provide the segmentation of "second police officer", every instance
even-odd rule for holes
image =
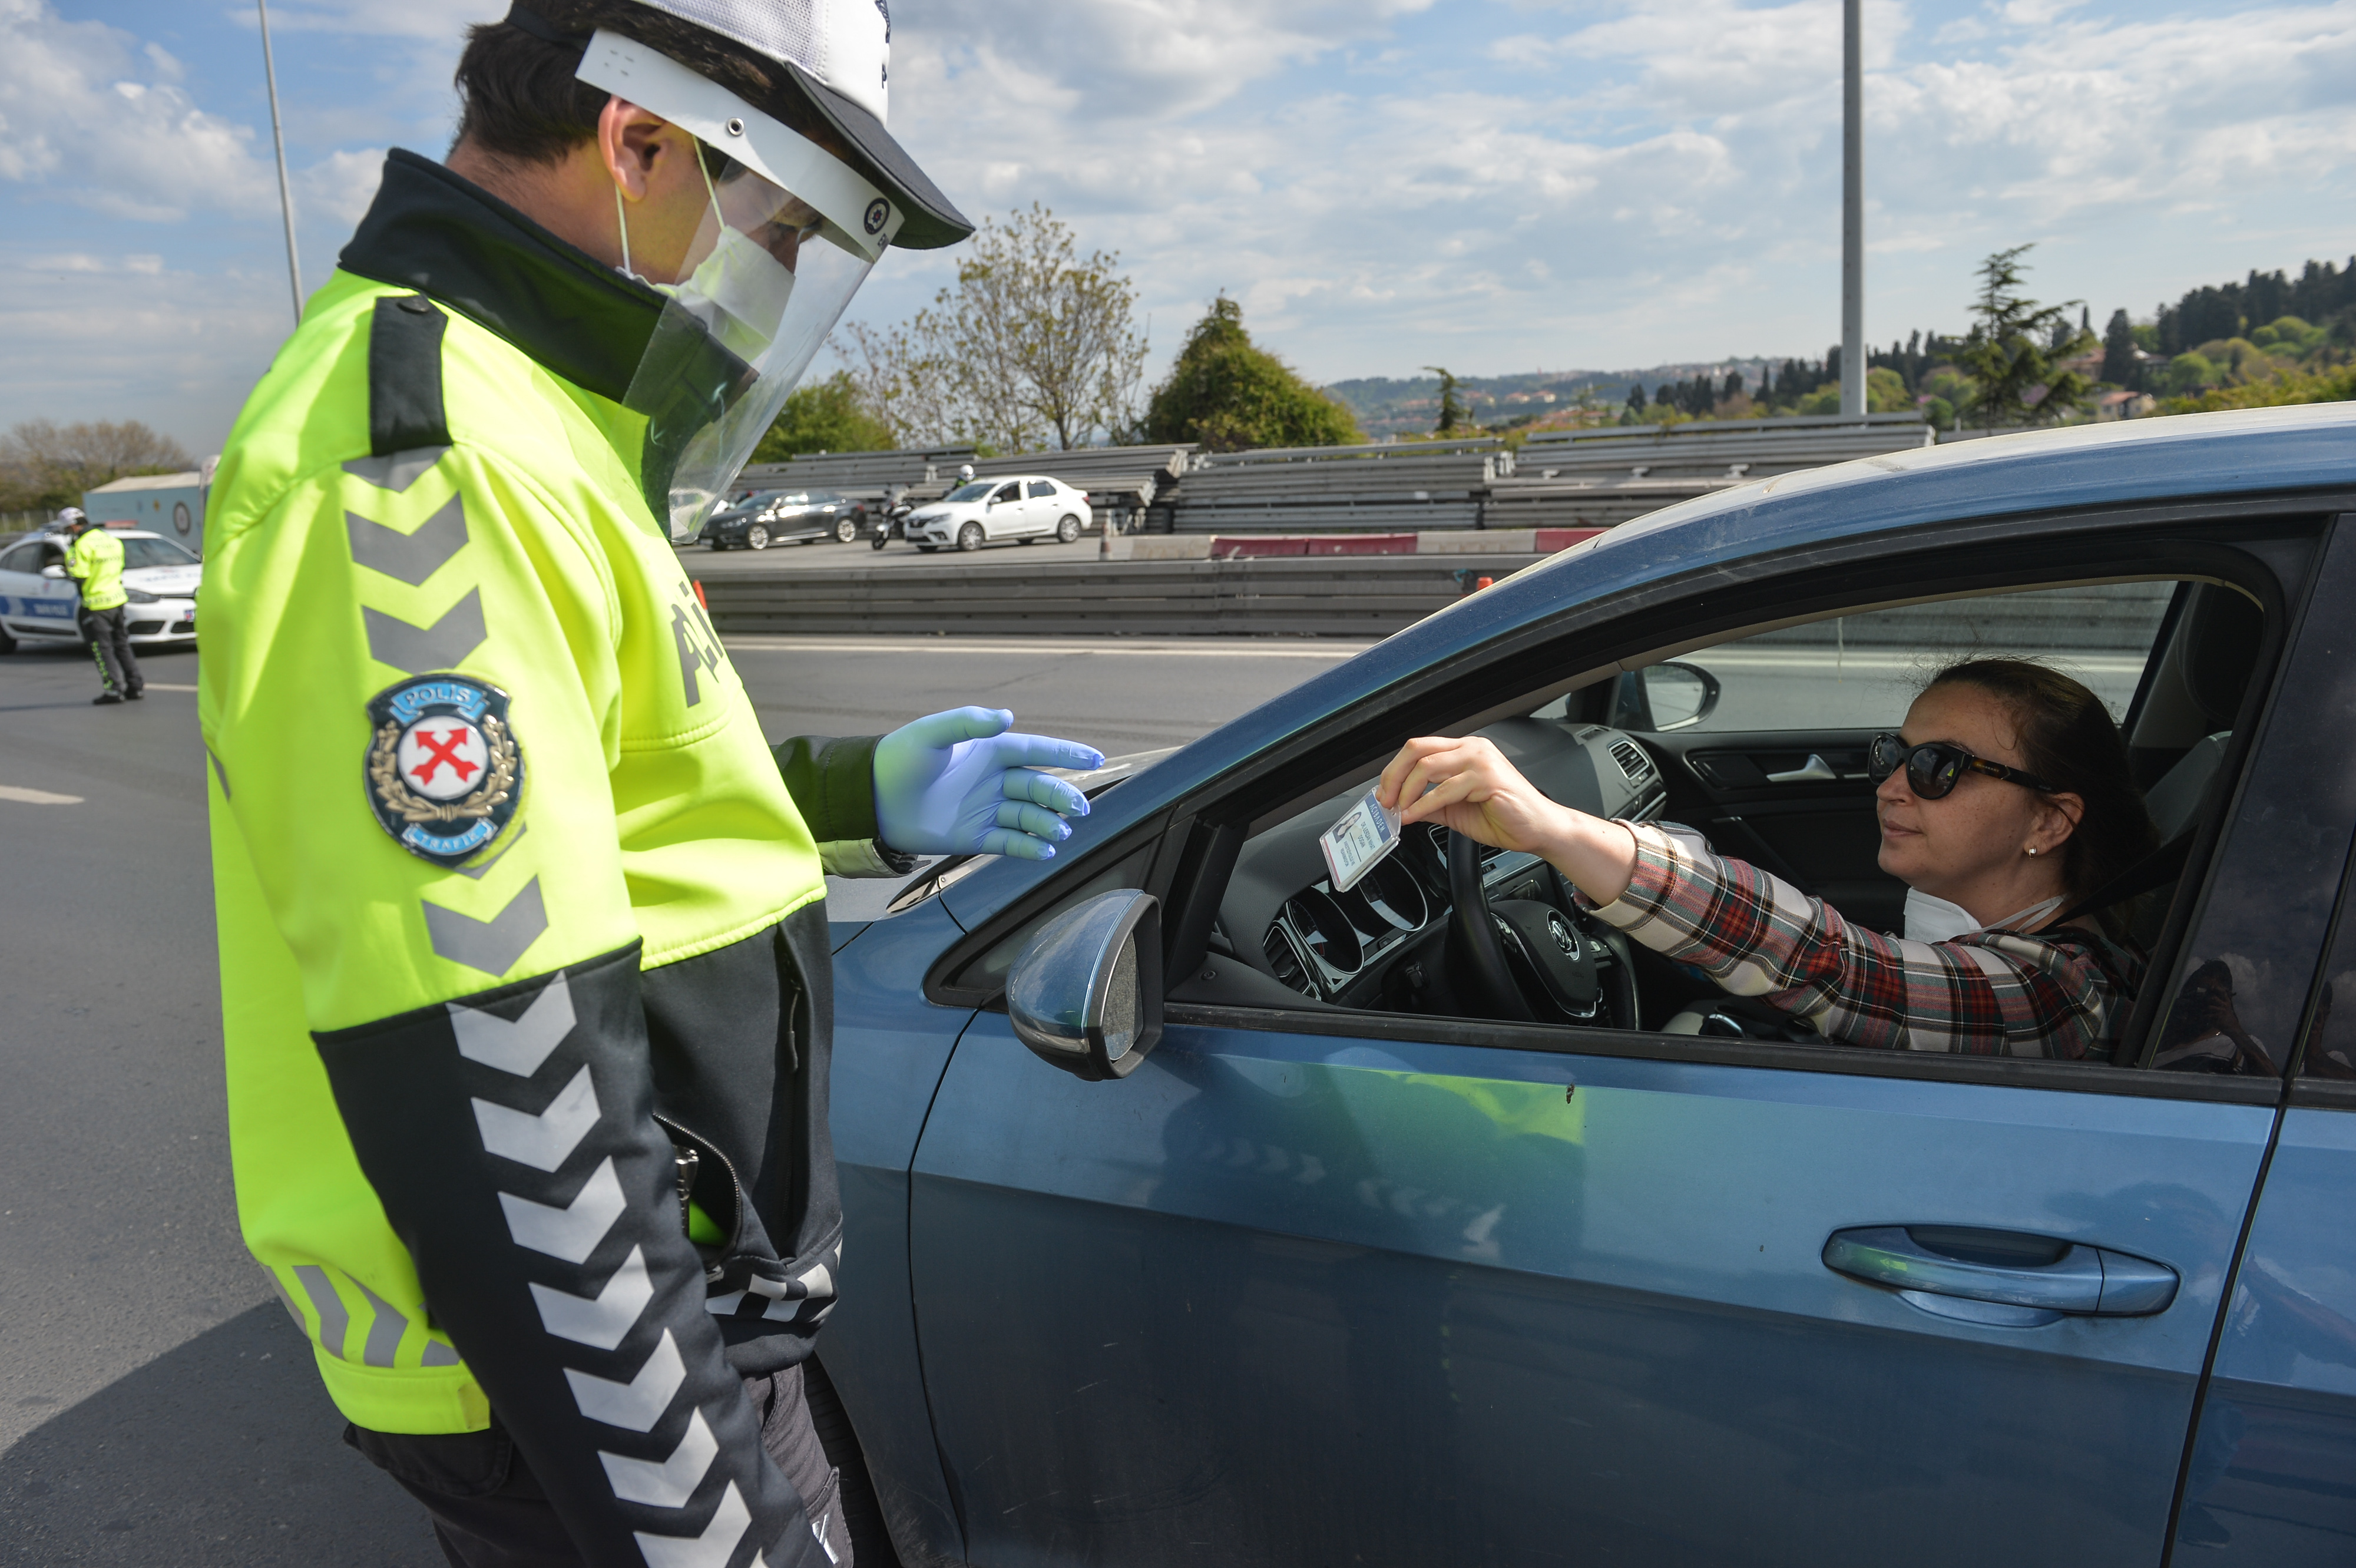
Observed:
[[[1051,855],[1086,800],[1039,768],[1096,766],[1086,746],[1008,733],[1010,714],[962,708],[872,739],[765,741],[751,701],[673,552],[723,495],[859,285],[888,249],[952,245],[971,229],[885,131],[888,21],[880,0],[542,0],[472,31],[456,77],[464,116],[445,163],[392,152],[374,204],[241,416],[218,470],[207,526],[207,655],[201,672],[235,1173],[242,1233],[305,1333],[354,1444],[423,1502],[454,1563],[840,1564],[851,1548],[803,1392],[802,1366],[835,1299],[843,1238],[826,1115],[831,1005],[822,872],[905,871],[914,852]]]

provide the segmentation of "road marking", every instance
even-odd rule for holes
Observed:
[[[1100,654],[1136,657],[1278,658],[1340,660],[1354,657],[1372,644],[1353,643],[1339,647],[1294,647],[1160,645],[1153,646],[1036,641],[983,643],[946,638],[906,643],[809,641],[787,636],[748,635],[723,639],[731,649],[766,651],[798,651],[936,657],[943,653],[1005,654],[1066,657]]]
[[[70,804],[83,803],[83,797],[55,793],[26,788],[0,786],[0,799],[33,804]]]

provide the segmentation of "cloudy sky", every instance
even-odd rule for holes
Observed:
[[[1739,354],[1815,355],[1838,336],[1839,0],[894,0],[894,129],[973,216],[1042,201],[1132,270],[1162,359],[1218,290],[1240,298],[1253,331],[1313,377],[1629,367]],[[1869,337],[1962,327],[1974,262],[1994,248],[2035,241],[2035,292],[2144,313],[2189,286],[2356,250],[2356,0],[2252,5],[2216,0],[1868,0]],[[0,426],[26,417],[145,419],[202,451],[215,447],[292,320],[253,8],[206,0],[0,0]],[[386,145],[441,152],[453,114],[448,79],[464,24],[500,14],[502,0],[280,0],[272,12],[305,279],[316,285],[372,191]],[[937,288],[949,263],[915,252],[888,259],[851,309],[868,320],[896,320]]]

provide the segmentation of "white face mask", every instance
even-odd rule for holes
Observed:
[[[1904,934],[1907,939],[1928,942],[1949,941],[1987,929],[2019,929],[2032,925],[2061,906],[2062,899],[2056,896],[1999,920],[1987,929],[1960,906],[1910,888],[1905,907]]]
[[[1909,940],[1933,943],[1951,940],[1981,930],[1981,923],[1958,905],[1910,888],[1904,908],[1904,936]]]
[[[775,340],[793,292],[796,275],[762,247],[724,220],[709,172],[699,156],[720,238],[712,252],[683,284],[649,284],[702,322],[717,339],[747,361],[757,359]],[[618,185],[616,193],[625,273],[630,273],[626,212]]]

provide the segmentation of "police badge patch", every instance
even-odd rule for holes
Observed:
[[[439,865],[453,868],[494,840],[516,813],[524,778],[520,753],[508,719],[509,696],[497,688],[458,674],[415,677],[385,689],[368,703],[373,732],[365,766],[369,802],[385,831],[411,853]]]

